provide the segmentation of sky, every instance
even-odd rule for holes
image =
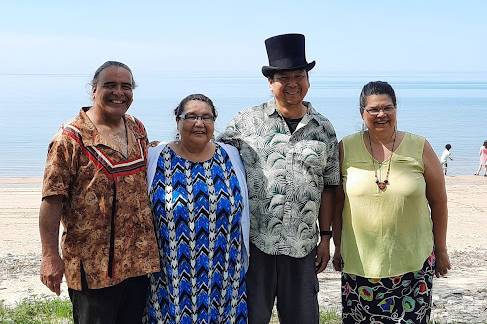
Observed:
[[[80,1],[19,0],[0,2],[0,74],[90,74],[106,60],[117,60],[126,63],[138,74],[212,75],[222,73],[228,75],[260,75],[261,66],[268,64],[263,40],[274,35],[293,32],[302,33],[306,36],[306,53],[308,61],[316,60],[315,73],[402,73],[487,72],[487,2],[482,0],[474,1],[443,0],[331,1],[275,1],[271,0],[221,1],[101,1],[88,0]]]

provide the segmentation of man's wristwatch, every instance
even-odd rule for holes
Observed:
[[[332,234],[332,230],[324,230],[320,231],[320,237],[325,236],[330,236],[331,238]]]

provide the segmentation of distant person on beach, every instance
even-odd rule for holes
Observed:
[[[446,144],[443,152],[440,159],[440,162],[443,167],[444,173],[444,175],[447,175],[448,162],[448,158],[450,160],[453,160],[451,156],[451,151],[450,151],[452,147],[450,144]]]
[[[342,184],[339,188],[337,196],[337,210],[334,223],[335,254],[332,261],[335,269],[342,271],[342,323],[407,323],[428,323],[431,311],[433,276],[445,276],[450,268],[446,239],[448,212],[444,178],[440,162],[428,141],[421,136],[397,130],[397,104],[394,90],[388,83],[380,81],[366,83],[360,95],[360,112],[364,125],[364,130],[345,137],[340,143],[340,159]]]
[[[478,169],[474,175],[480,175],[481,169],[484,168],[484,176],[487,176],[487,139],[480,148],[479,152],[480,158],[479,166]]]
[[[149,148],[148,185],[161,258],[160,263],[161,271],[150,276],[151,288],[148,300],[147,323],[247,323],[247,313],[245,279],[248,263],[249,208],[244,168],[237,150],[229,145],[213,141],[214,125],[217,115],[213,102],[203,94],[193,94],[184,98],[174,111],[178,132],[177,140]]]
[[[231,122],[219,139],[237,147],[244,163],[249,190],[251,216],[250,225],[250,262],[247,282],[249,317],[249,324],[269,323],[275,299],[280,322],[285,324],[292,323],[318,323],[320,318],[317,297],[319,286],[316,275],[325,269],[330,258],[329,246],[331,223],[334,209],[335,189],[339,182],[337,142],[335,132],[330,122],[313,108],[310,102],[303,101],[310,87],[309,71],[315,66],[315,62],[307,63],[305,56],[305,37],[300,34],[283,34],[265,40],[269,65],[262,68],[263,75],[267,78],[273,97],[270,101],[241,112]]]
[[[39,226],[42,245],[41,280],[49,289],[59,295],[63,274],[65,275],[73,308],[74,323],[141,323],[149,285],[147,274],[159,271],[159,256],[149,201],[146,189],[147,141],[146,132],[141,122],[126,113],[132,103],[135,84],[131,70],[125,64],[110,60],[98,68],[91,82],[93,103],[92,107],[83,107],[75,118],[63,126],[50,144],[45,169],[39,219]],[[62,258],[58,250],[58,237],[60,221],[64,229],[61,242]]]

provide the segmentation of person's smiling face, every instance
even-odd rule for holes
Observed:
[[[105,114],[111,117],[122,117],[129,108],[133,100],[133,91],[132,76],[130,72],[122,67],[115,66],[111,66],[101,71],[97,82],[92,93],[94,106],[101,110]]]
[[[367,103],[362,114],[363,121],[368,129],[372,131],[380,132],[395,128],[396,122],[396,109],[390,96],[386,94],[382,94],[378,95],[371,95],[367,96]]]
[[[271,78],[269,78],[269,85],[278,105],[285,106],[294,106],[301,104],[307,93],[310,86],[306,70],[300,70],[282,71],[278,72]]]
[[[183,114],[186,118],[178,118],[177,125],[180,135],[181,142],[188,143],[205,145],[213,138],[214,132],[214,121],[215,117],[210,106],[207,103],[200,100],[189,100],[184,107]],[[196,120],[192,118],[187,118],[188,117],[197,117]]]

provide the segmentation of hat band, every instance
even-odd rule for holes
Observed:
[[[283,58],[281,59],[273,60],[270,64],[271,67],[286,69],[290,68],[303,66],[309,64],[304,60],[295,60],[288,58]]]

